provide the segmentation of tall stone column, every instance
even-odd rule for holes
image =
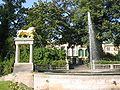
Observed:
[[[19,46],[20,45],[16,44],[16,48],[15,59],[15,64],[17,64],[19,60]]]
[[[32,63],[33,61],[33,44],[30,44],[30,54],[29,63]]]

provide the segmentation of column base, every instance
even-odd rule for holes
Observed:
[[[22,72],[32,72],[33,70],[33,63],[14,63],[14,68],[13,73]]]

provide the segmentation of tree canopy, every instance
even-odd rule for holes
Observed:
[[[53,0],[49,2],[45,2],[39,1],[38,5],[36,2],[34,5],[31,9],[28,10],[28,16],[27,20],[28,22],[28,26],[35,26],[37,29],[37,35],[38,33],[37,39],[38,37],[42,38],[37,41],[41,40],[39,43],[41,42],[44,46],[45,45],[49,43],[54,43],[52,42],[59,44],[67,43],[72,44],[80,44],[82,45],[88,42],[88,34],[87,15],[88,10],[91,13],[94,31],[96,32],[96,37],[99,43],[99,44],[103,42],[104,41],[114,42],[115,44],[119,44],[119,35],[120,23],[119,18],[120,14],[119,7],[120,1],[118,0],[94,0],[96,1],[90,0],[68,0],[70,1],[62,0]]]
[[[38,3],[34,3],[33,7],[26,9],[21,5],[26,1],[24,0],[2,0],[4,1],[4,3],[0,5],[0,57],[4,57],[8,54],[7,53],[11,48],[13,44],[14,43],[10,41],[14,41],[9,37],[14,37],[16,33],[16,30],[18,30],[21,28],[27,28],[33,25],[36,29],[35,38],[35,46],[39,47],[48,45],[49,44],[62,44],[67,43],[71,45],[73,44],[77,44],[84,45],[84,44],[88,45],[88,31],[87,14],[88,10],[91,13],[93,28],[96,33],[96,38],[99,45],[100,47],[103,42],[103,41],[108,42],[112,42],[116,45],[119,45],[120,43],[120,1],[118,0],[57,0],[45,1],[39,0]]]
[[[61,53],[58,53],[58,51],[50,50],[44,52],[44,48],[39,48],[41,47],[45,47],[46,45],[59,44],[63,44],[67,43],[70,45],[76,44],[89,46],[88,43],[89,43],[88,34],[88,19],[87,12],[91,13],[92,22],[95,33],[99,54],[102,54],[102,43],[105,42],[109,43],[113,43],[117,46],[120,45],[120,0],[50,0],[52,1],[46,0],[47,1],[40,0],[36,3],[30,8],[25,8],[21,5],[26,1],[24,0],[1,0],[4,2],[0,4],[0,74],[6,74],[12,71],[12,67],[14,62],[14,40],[13,40],[16,35],[16,31],[22,28],[26,29],[31,26],[36,28],[35,37],[34,39],[35,43],[35,47],[36,53],[35,59],[37,64],[37,59],[44,59],[45,60],[45,64],[47,60],[51,61],[47,58],[53,59],[53,65],[57,64],[58,63],[57,59],[64,59],[60,56],[65,56]],[[20,53],[22,54],[20,58],[24,58],[24,60],[28,59],[27,56],[28,50],[27,47],[25,51],[25,49]],[[43,56],[39,56],[45,53],[43,58]],[[63,64],[62,60],[59,64]]]
[[[12,49],[14,44],[13,36],[14,37],[16,33],[16,30],[21,29],[19,28],[23,27],[24,24],[25,26],[25,22],[24,20],[25,16],[25,12],[24,12],[25,10],[23,6],[22,8],[22,3],[26,2],[24,1],[26,0],[2,0],[3,2],[0,6],[0,56],[2,60],[9,54],[14,50]]]

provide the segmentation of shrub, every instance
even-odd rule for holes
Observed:
[[[29,52],[30,54],[29,50],[30,52],[29,45],[20,45],[20,51],[21,49],[20,54],[20,61],[18,62],[29,62]]]
[[[61,67],[66,65],[66,64],[65,60],[55,60],[51,62],[51,65],[57,67]]]
[[[109,53],[104,54],[104,55],[101,59],[101,60],[110,61],[120,61],[120,50],[116,56],[115,54],[115,56]]]
[[[4,61],[3,64],[3,69],[2,73],[5,75],[11,73],[13,71],[14,59],[15,58],[11,58],[9,61],[9,59]]]
[[[116,59],[120,61],[120,50],[116,56]]]
[[[28,87],[22,83],[18,84],[18,82],[12,83],[14,82],[10,82],[9,86],[11,90],[34,90]]]
[[[108,60],[110,61],[106,60],[101,60],[94,62],[97,64],[120,64],[120,61],[112,61]]]
[[[120,64],[120,50],[117,55],[114,56],[110,54],[105,54],[107,55],[103,58],[97,61],[96,64]]]
[[[66,62],[65,61],[65,52],[57,49],[55,47],[54,49],[50,48],[34,48],[34,58],[35,70],[40,71],[45,71],[49,69],[51,65],[52,66],[57,67],[65,66]]]
[[[57,49],[55,47],[54,49],[48,48],[35,48],[34,51],[34,64],[41,65],[47,65],[52,64],[50,63],[54,61],[55,62],[60,60],[63,60],[64,62],[65,58],[65,52]],[[61,61],[59,62],[63,63]],[[55,60],[56,60],[57,61],[55,61]]]
[[[0,62],[0,77],[2,75],[3,71],[3,64],[4,63]]]

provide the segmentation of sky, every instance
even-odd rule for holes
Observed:
[[[26,3],[23,4],[24,7],[32,7],[32,6],[34,2],[38,2],[38,0],[26,0]],[[0,5],[2,2],[2,0],[0,0]],[[44,1],[46,0],[41,0]],[[51,0],[47,0],[49,1]]]
[[[23,6],[26,7],[32,7],[32,6],[34,2],[38,2],[38,0],[26,0],[26,3],[23,3]]]

